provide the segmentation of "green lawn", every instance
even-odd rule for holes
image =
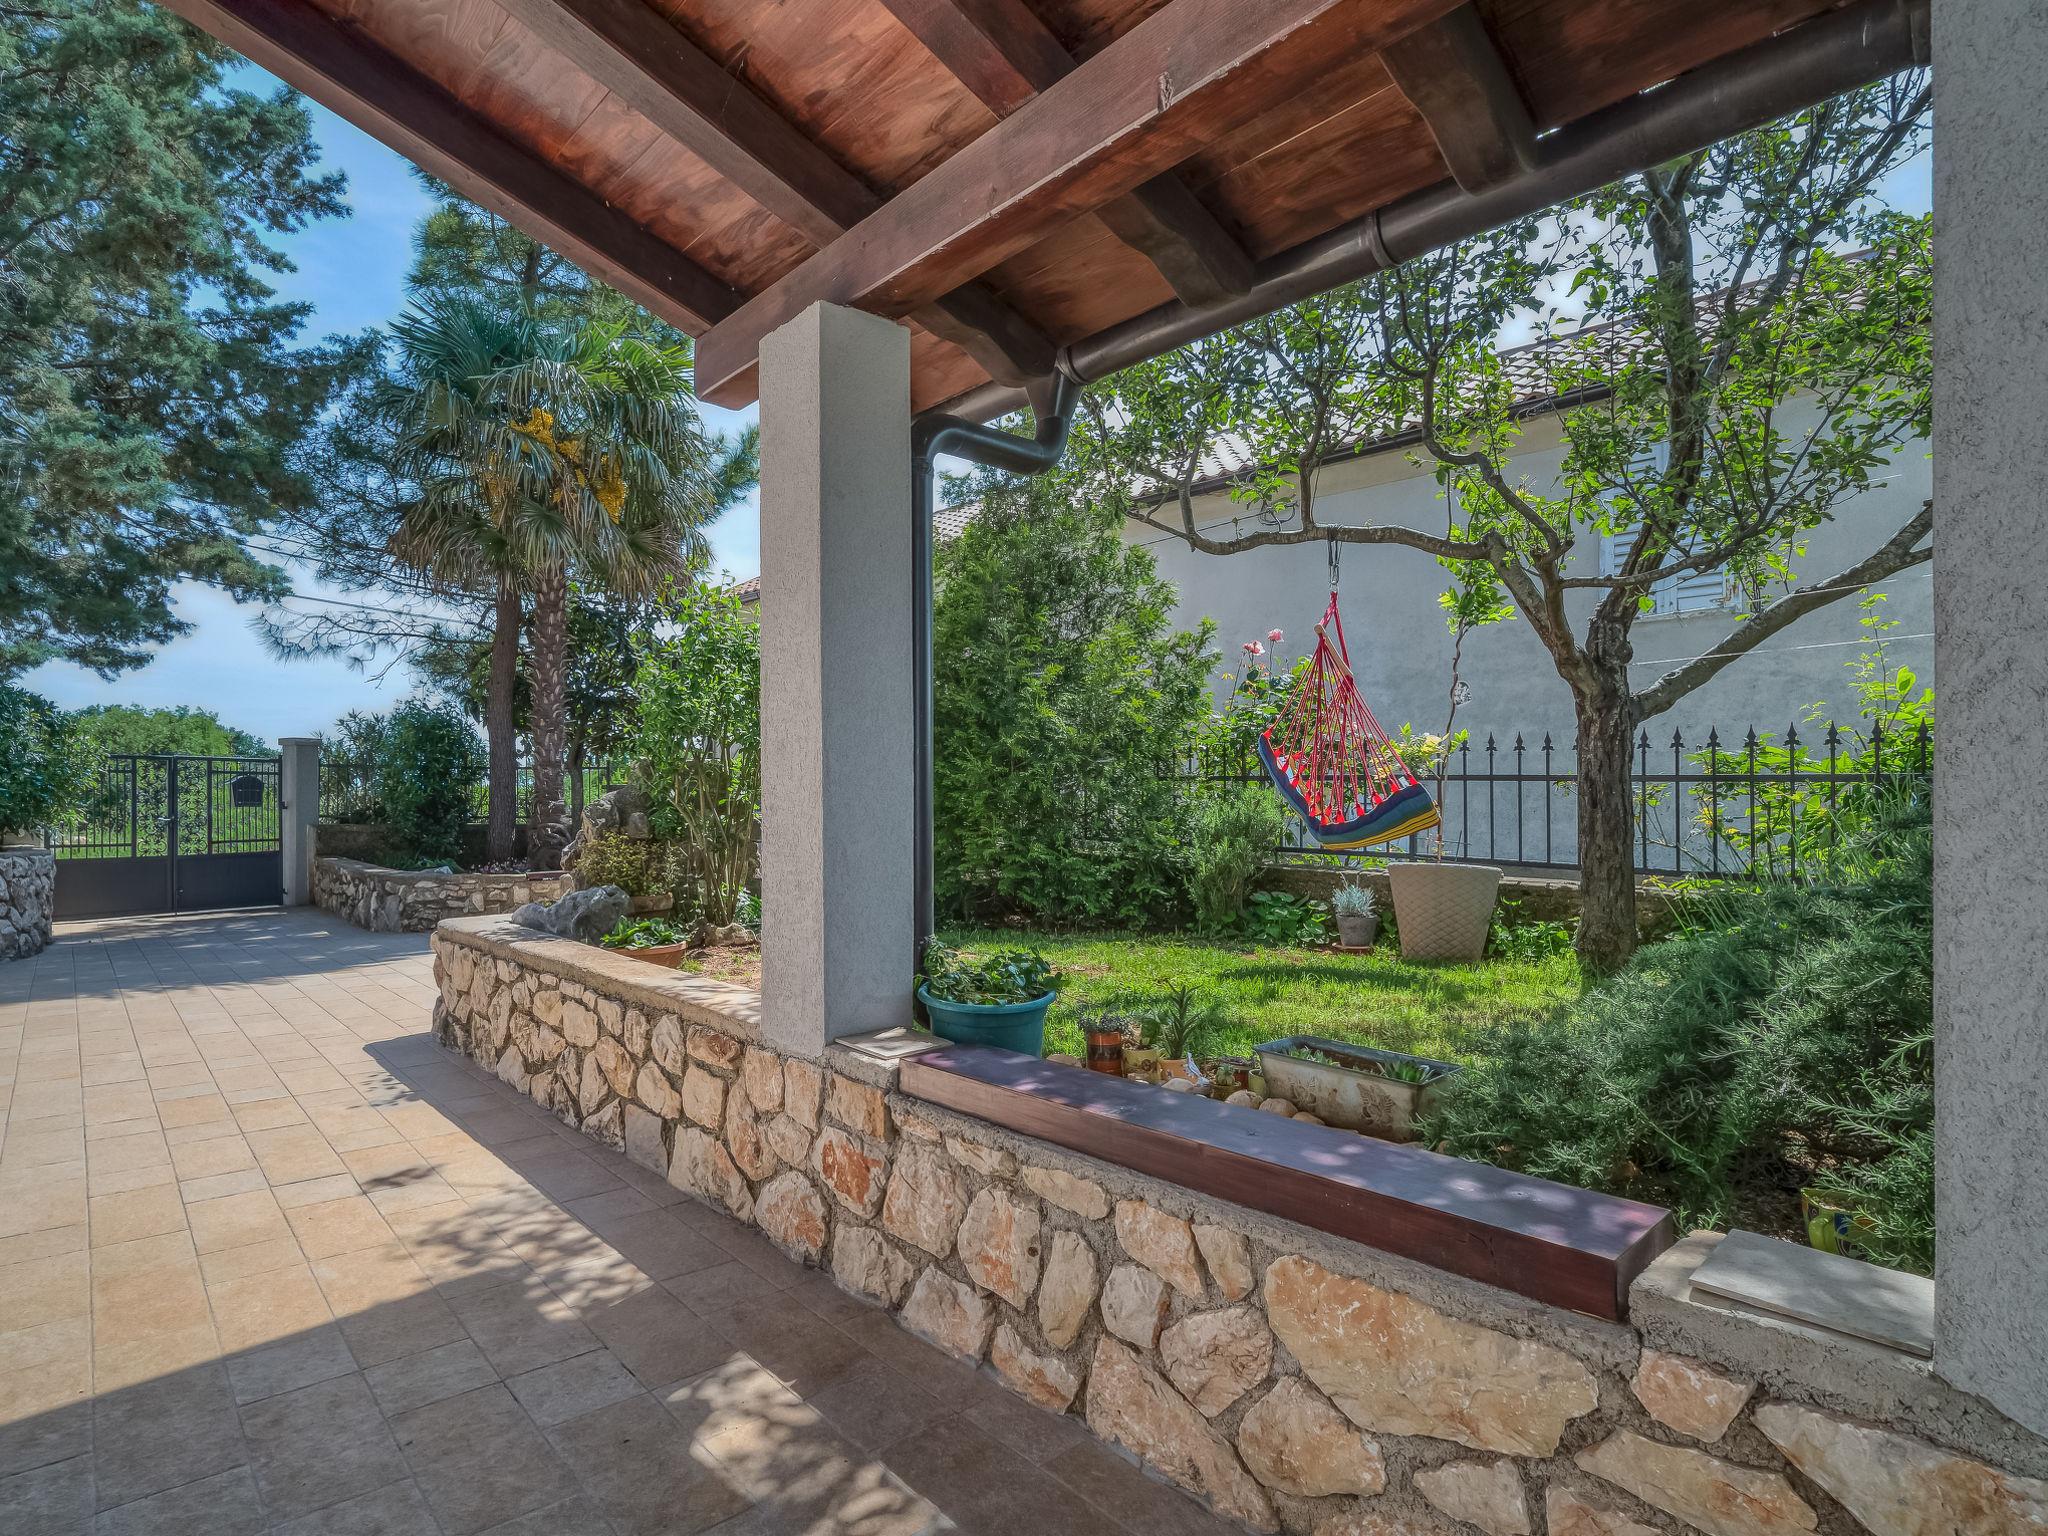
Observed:
[[[1177,936],[1122,934],[1059,935],[1021,931],[957,930],[941,935],[947,943],[974,953],[1007,947],[1038,948],[1065,976],[1047,1028],[1047,1051],[1082,1052],[1078,1015],[1082,1010],[1133,1009],[1155,1001],[1162,983],[1192,982],[1239,1021],[1209,1048],[1217,1054],[1244,1054],[1265,1040],[1292,1034],[1312,1034],[1455,1061],[1471,1060],[1470,1037],[1493,1022],[1539,1017],[1580,990],[1577,962],[1568,954],[1534,962],[1488,960],[1476,965],[1406,964],[1392,948],[1361,957],[1307,949],[1250,947]]]

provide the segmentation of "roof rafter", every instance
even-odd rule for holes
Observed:
[[[1293,78],[1338,58],[1378,50],[1453,7],[1447,0],[1174,0],[919,180],[701,338],[698,349],[699,393],[719,404],[741,404],[753,397],[752,374],[761,338],[815,301],[853,304],[884,315],[901,315],[965,283],[1034,242],[1058,219],[1089,212],[1171,169],[1201,146],[1265,108],[1275,80]]]
[[[643,0],[497,0],[502,9],[662,131],[821,248],[884,205],[883,199]],[[912,312],[919,324],[968,351],[995,379],[1023,384],[1051,372],[1055,348],[1043,332],[990,291],[971,287]]]
[[[530,151],[504,137],[426,76],[392,55],[352,25],[337,21],[303,0],[165,0],[172,10],[316,99],[474,201],[491,208],[664,320],[691,334],[703,331],[737,309],[742,296],[663,240]]]
[[[1381,58],[1396,86],[1426,122],[1454,179],[1467,193],[1486,191],[1536,164],[1536,132],[1531,116],[1475,4],[1468,2],[1384,49]]]
[[[998,117],[1007,117],[1074,70],[1074,61],[1055,35],[1022,0],[882,0],[883,5],[912,31],[943,65]],[[1248,291],[1254,279],[1254,263],[1241,244],[1175,172],[1168,172],[1101,208],[1099,216],[1118,239],[1147,257],[1186,303],[1203,304]]]

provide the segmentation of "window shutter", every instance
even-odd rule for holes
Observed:
[[[1722,609],[1731,606],[1735,598],[1733,578],[1724,570],[1677,574],[1658,581],[1648,590],[1653,614],[1666,615]],[[1640,534],[1640,525],[1601,535],[1600,574],[1609,577],[1619,575]],[[1668,444],[1661,442],[1638,457],[1631,466],[1634,475],[1660,474],[1668,464]]]

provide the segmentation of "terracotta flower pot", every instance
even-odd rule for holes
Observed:
[[[1391,863],[1386,870],[1391,884],[1402,957],[1413,960],[1476,962],[1482,958],[1503,872],[1497,867],[1433,862]]]

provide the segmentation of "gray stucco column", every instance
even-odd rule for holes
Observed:
[[[2039,0],[1936,0],[1933,13],[1935,101],[1935,669],[1940,685],[1935,840],[1937,1184],[1936,1369],[1953,1384],[1981,1395],[2024,1426],[2048,1434],[2048,913],[2048,777],[2014,748],[2048,718],[2048,640],[2039,623],[2048,576],[2041,466],[2048,461],[2048,310],[2042,275],[2048,236],[2048,115],[2042,111],[2042,82],[2048,79],[2048,5]]]
[[[905,327],[848,309],[819,303],[765,339],[760,352],[763,816],[763,1033],[775,1045],[814,1053],[833,1037],[910,1022],[914,825],[908,333]]]
[[[320,743],[318,737],[282,738],[279,786],[282,863],[283,905],[305,905],[310,901],[312,860],[318,815]]]

